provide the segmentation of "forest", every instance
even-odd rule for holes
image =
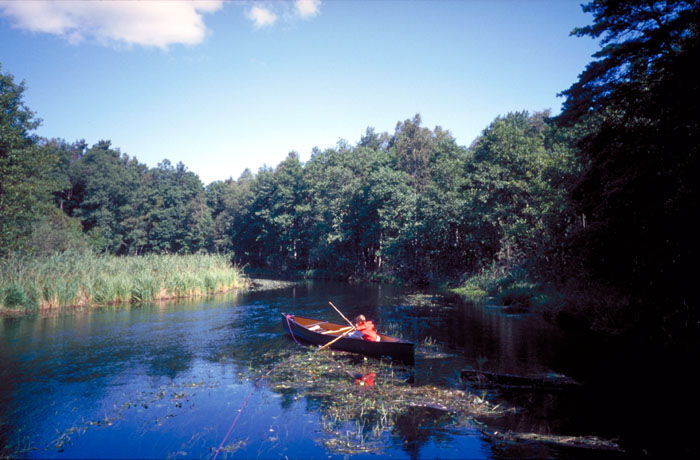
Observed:
[[[697,347],[698,325],[693,267],[699,251],[692,217],[698,215],[699,80],[692,70],[700,59],[700,6],[697,1],[635,2],[592,1],[583,8],[593,16],[593,24],[572,31],[574,35],[598,38],[602,46],[571,87],[562,91],[562,113],[514,111],[495,118],[469,146],[458,145],[448,129],[423,127],[420,113],[397,123],[393,132],[377,132],[370,126],[355,145],[341,140],[335,147],[314,150],[306,163],[293,151],[279,165],[205,185],[188,166],[165,159],[155,167],[147,166],[104,139],[90,146],[83,140],[44,139],[34,133],[41,122],[24,100],[25,85],[0,66],[0,257],[42,257],[65,251],[103,253],[121,256],[210,253],[229,255],[235,264],[282,273],[293,271],[312,276],[447,285],[465,293],[497,295],[503,303],[538,309],[562,321],[608,332],[643,330],[653,341],[687,349]]]

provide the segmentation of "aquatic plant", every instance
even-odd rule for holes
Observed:
[[[451,291],[462,296],[471,301],[475,302],[483,298],[487,295],[486,291],[472,282],[466,282],[463,286],[452,288]]]
[[[411,417],[415,408],[425,408],[456,424],[466,424],[474,415],[500,415],[508,410],[494,405],[477,396],[462,390],[429,385],[416,385],[409,383],[412,368],[381,360],[367,359],[357,359],[357,355],[340,352],[319,352],[313,349],[309,351],[289,351],[287,356],[279,358],[283,363],[265,374],[267,383],[273,391],[317,402],[321,411],[324,438],[320,440],[327,449],[341,453],[364,453],[384,449],[389,441],[386,435],[397,428],[397,424]]]
[[[65,253],[48,256],[9,256],[0,260],[0,308],[17,310],[48,309],[71,306],[85,306],[119,304],[183,297],[201,296],[246,287],[248,282],[240,269],[232,265],[229,258],[223,255],[148,255],[136,257],[122,257],[85,252],[81,253]]]
[[[421,342],[421,346],[429,349],[433,349],[437,348],[437,340],[433,338],[430,336],[425,336]]]

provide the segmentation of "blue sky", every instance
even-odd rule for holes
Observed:
[[[43,120],[38,135],[93,143],[106,138],[117,148],[151,167],[166,158],[174,164],[181,161],[205,183],[239,176],[246,167],[255,172],[263,165],[276,166],[294,149],[305,162],[314,147],[333,147],[341,138],[355,145],[368,127],[393,133],[396,123],[420,113],[424,126],[448,129],[461,145],[469,145],[495,117],[519,110],[560,112],[562,100],[555,95],[572,85],[599,46],[595,40],[568,36],[573,28],[589,24],[593,18],[581,11],[580,0],[420,0],[188,1],[63,1],[57,2],[0,0],[0,63],[4,72],[26,81],[25,103]]]

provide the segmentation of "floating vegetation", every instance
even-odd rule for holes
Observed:
[[[436,347],[426,347],[420,346],[415,348],[415,356],[419,356],[424,359],[441,359],[451,357],[456,355],[454,354],[445,352]]]
[[[490,430],[483,424],[477,422],[475,425],[481,433],[497,441],[508,443],[537,443],[554,445],[562,447],[568,447],[623,452],[619,445],[613,441],[601,439],[595,436],[569,436],[548,434],[528,433],[521,433],[508,430],[502,432]]]
[[[247,288],[252,291],[263,291],[279,289],[284,289],[292,287],[300,283],[294,281],[280,280],[269,279],[259,278],[250,278],[250,284]]]
[[[415,357],[419,356],[423,359],[442,359],[457,356],[456,354],[445,351],[444,348],[437,340],[430,336],[425,336],[418,344],[415,348]]]
[[[461,378],[468,381],[475,387],[499,388],[503,389],[510,388],[549,389],[557,390],[580,387],[580,383],[564,375],[556,373],[548,373],[540,375],[529,375],[525,376],[479,370],[466,368],[461,370]]]
[[[321,352],[315,350],[306,352],[292,353],[265,375],[269,387],[274,391],[298,399],[303,398],[319,405],[324,436],[320,441],[329,450],[341,453],[366,453],[384,449],[389,446],[390,441],[386,435],[394,431],[420,408],[428,410],[452,424],[466,425],[473,416],[495,416],[505,414],[509,409],[493,405],[479,396],[461,390],[429,385],[417,386],[410,383],[412,368],[385,361],[361,358],[353,354],[341,352]]]
[[[401,298],[401,302],[415,307],[441,308],[445,308],[445,303],[441,297],[437,295],[433,294],[422,294],[412,294],[406,295]]]
[[[234,443],[221,447],[220,449],[216,447],[211,447],[209,451],[213,453],[218,450],[219,452],[228,453],[234,452],[240,449],[248,444],[248,439],[244,440],[240,440]]]
[[[181,408],[183,400],[188,400],[193,394],[185,390],[211,386],[201,381],[185,383],[180,385],[172,384],[168,386],[162,386],[156,390],[145,392],[138,392],[120,405],[115,405],[112,412],[103,414],[104,416],[87,420],[83,419],[80,423],[62,431],[57,431],[57,437],[48,444],[44,450],[54,449],[62,453],[65,447],[71,444],[74,437],[83,435],[90,427],[110,427],[123,418],[124,411],[134,408],[145,410],[162,401],[166,407]],[[152,423],[156,426],[160,426],[168,419],[175,417],[175,413],[168,413],[161,417],[155,417]],[[12,456],[24,452],[15,448]]]
[[[483,299],[487,296],[487,291],[483,288],[472,281],[467,281],[464,285],[450,289],[450,291],[454,293],[464,297],[465,299],[473,302],[477,302]]]
[[[421,342],[421,346],[430,349],[437,349],[438,347],[437,340],[429,336],[426,336]]]
[[[388,322],[381,324],[382,333],[387,335],[391,335],[397,337],[401,337],[405,329],[405,327],[403,324],[395,322]]]

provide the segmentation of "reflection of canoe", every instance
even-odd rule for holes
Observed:
[[[414,343],[384,334],[378,334],[382,340],[378,342],[367,341],[361,338],[350,337],[346,336],[334,342],[330,347],[332,349],[357,353],[379,358],[384,357],[410,364],[414,362]],[[323,345],[335,339],[347,330],[347,326],[339,324],[293,315],[284,315],[284,326],[298,339],[302,339],[307,342],[318,345]],[[339,330],[341,332],[327,332]]]

